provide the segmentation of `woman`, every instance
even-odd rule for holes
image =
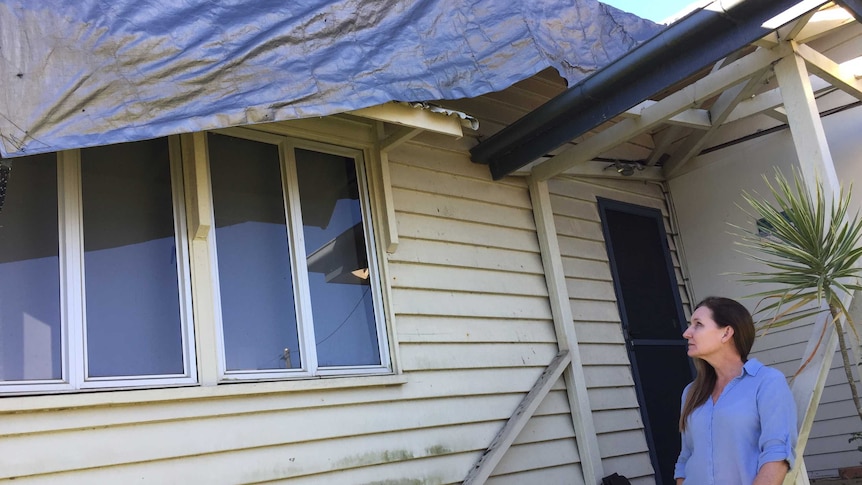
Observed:
[[[797,431],[794,401],[783,374],[747,357],[754,341],[755,331],[751,315],[740,303],[727,298],[709,297],[698,304],[682,337],[688,340],[688,355],[693,358],[697,372],[696,378],[683,392],[680,425],[682,449],[675,468],[676,484],[767,485],[780,485],[793,463]]]

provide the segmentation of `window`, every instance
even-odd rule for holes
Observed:
[[[195,383],[184,222],[177,146],[165,139],[147,141],[2,161],[11,167],[0,217],[0,391],[19,392]]]
[[[221,376],[226,379],[257,379],[387,372],[389,366],[376,261],[368,211],[368,199],[361,151],[240,129],[208,134],[208,144],[214,221],[221,350]]]
[[[4,203],[0,211],[0,382],[49,381],[61,380],[63,376],[60,295],[60,271],[59,267],[57,169],[55,155],[41,155],[27,158],[3,161],[4,166],[12,168],[6,182]]]
[[[195,186],[190,197],[211,197],[214,228],[199,244],[210,245],[212,260],[196,261],[196,268],[216,292],[214,300],[202,295],[199,305],[213,305],[216,320],[196,322],[203,333],[216,336],[200,340],[218,346],[219,358],[196,363],[191,280],[179,139],[160,139],[0,161],[0,393],[25,394],[113,388],[163,387],[198,383],[197,365],[205,365],[208,377],[217,373],[221,381],[260,380],[389,373],[391,369],[378,266],[370,215],[363,151],[235,127],[206,135],[208,166],[196,158],[188,162],[208,169],[210,186]]]

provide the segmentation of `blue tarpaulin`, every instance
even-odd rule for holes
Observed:
[[[422,101],[471,97],[503,89],[548,67],[554,67],[571,83],[590,74],[658,32],[660,26],[592,0],[372,0],[220,1],[188,0],[0,0],[0,152],[5,157],[123,142],[231,126],[327,115],[394,101]]]

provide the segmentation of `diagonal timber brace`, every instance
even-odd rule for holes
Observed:
[[[463,485],[481,485],[485,482],[528,421],[555,383],[560,377],[571,361],[571,353],[567,350],[561,350],[541,375],[530,391],[523,399],[505,425],[492,441],[488,448],[470,471],[464,481]]]

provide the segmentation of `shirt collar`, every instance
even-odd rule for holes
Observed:
[[[748,374],[752,376],[756,375],[760,369],[765,366],[757,360],[753,358],[749,358],[747,362],[743,366],[743,372]]]

